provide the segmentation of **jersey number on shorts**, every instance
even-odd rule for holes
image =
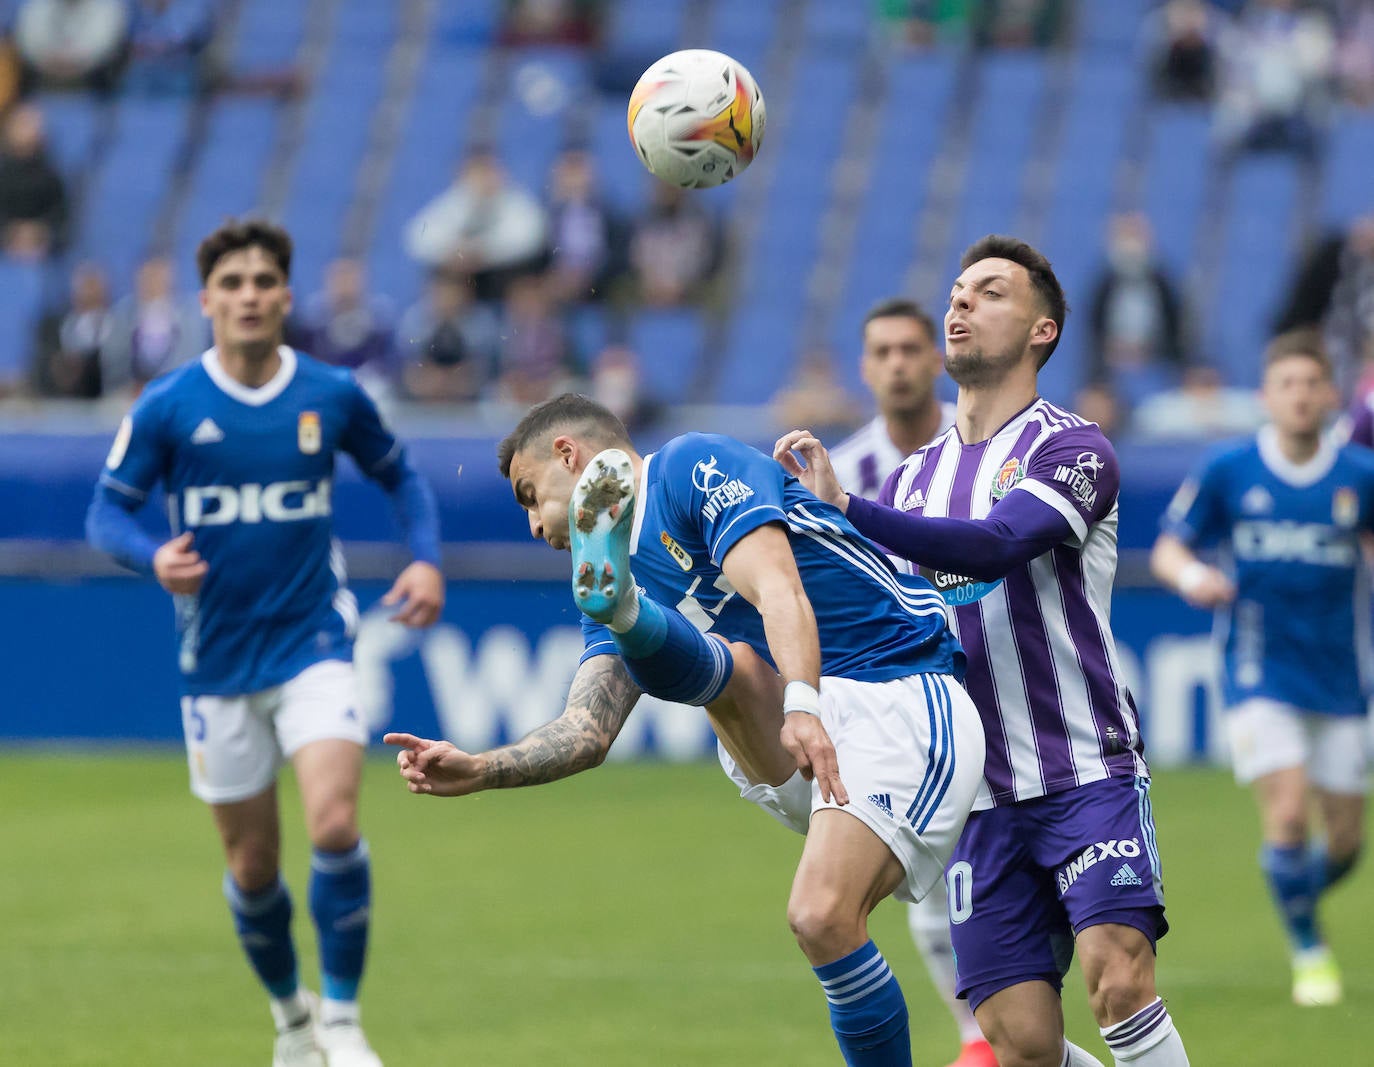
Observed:
[[[971,917],[973,909],[972,865],[965,861],[958,861],[950,866],[946,873],[949,906],[949,919],[952,924],[961,924]]]

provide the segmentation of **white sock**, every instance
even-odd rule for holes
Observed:
[[[299,1025],[309,1016],[310,1004],[304,989],[298,988],[291,996],[283,998],[270,998],[269,1006],[275,1027],[279,1032]]]
[[[612,619],[607,624],[610,631],[618,633],[625,633],[629,631],[637,620],[639,615],[639,592],[637,586],[632,586],[630,593],[622,598],[616,606]]]
[[[1064,1056],[1061,1067],[1105,1067],[1100,1061],[1089,1053],[1066,1040]]]
[[[1189,1061],[1181,1039],[1161,998],[1156,997],[1152,1003],[1125,1020],[1100,1031],[1112,1052],[1117,1065],[1134,1064],[1140,1067],[1189,1067]]]
[[[326,999],[321,1000],[320,1017],[321,1025],[328,1026],[342,1024],[358,1025],[360,1021],[360,1011],[358,1001],[354,1000],[349,1001]]]
[[[908,924],[914,942],[924,960],[934,985],[956,1023],[962,1044],[983,1040],[983,1035],[967,1003],[956,996],[956,968],[949,927],[946,883],[941,880],[920,902],[910,905],[908,911]]]

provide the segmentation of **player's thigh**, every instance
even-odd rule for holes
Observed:
[[[706,711],[720,744],[750,784],[777,786],[787,781],[796,770],[795,760],[781,744],[783,684],[775,669],[746,644],[737,642],[729,644],[733,661],[731,677],[720,697],[707,706]]]
[[[183,725],[192,793],[211,805],[238,803],[257,796],[274,784],[283,757],[275,734],[269,708],[276,690],[269,690],[264,693],[238,696],[183,696],[181,703]]]
[[[864,823],[851,817],[842,807],[820,810],[813,817],[793,883],[789,905],[789,916],[802,914],[843,917],[852,920],[861,920],[905,879],[905,871],[887,844]]]
[[[821,717],[836,750],[840,775],[851,800],[843,809],[814,795],[815,811],[836,807],[867,825],[893,852],[906,874],[894,894],[907,901],[919,900],[942,878],[982,779],[984,743],[981,721],[968,695],[949,675],[920,674],[878,683],[826,677],[821,682]]]
[[[1227,710],[1224,718],[1234,776],[1239,784],[1248,785],[1267,775],[1292,768],[1301,768],[1307,765],[1310,752],[1309,739],[1303,723],[1303,713],[1289,705],[1265,698],[1254,698],[1243,702]]]
[[[1365,716],[1339,716],[1308,714],[1304,719],[1310,751],[1307,767],[1309,780],[1314,787],[1326,793],[1361,797],[1368,792],[1371,755],[1370,734]]]
[[[1034,801],[1027,836],[1028,846],[1038,864],[1046,872],[1076,935],[1092,924],[1116,923],[1138,929],[1152,944],[1169,929],[1164,916],[1164,897],[1148,778],[1120,777],[1097,781]]]
[[[1054,890],[1052,878],[1035,860],[1026,846],[1027,831],[1018,804],[972,812],[958,842],[946,874],[951,939],[956,957],[956,990],[982,1018],[979,1006],[1001,991],[1023,983],[1041,982],[1057,995],[1072,957],[1072,930]]]

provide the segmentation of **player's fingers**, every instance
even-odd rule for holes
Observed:
[[[399,602],[403,599],[404,594],[399,582],[391,587],[386,594],[382,597],[380,602],[384,605],[390,606]]]
[[[795,477],[800,477],[803,471],[801,464],[797,459],[789,450],[775,457],[777,461],[784,469],[789,474]]]
[[[400,746],[410,749],[420,750],[428,746],[430,742],[415,735],[403,732],[386,732],[382,739],[385,744]]]
[[[183,550],[189,547],[193,542],[193,535],[191,531],[185,531],[172,539],[170,543],[179,550]]]

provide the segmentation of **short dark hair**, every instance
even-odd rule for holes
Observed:
[[[556,430],[570,430],[606,447],[625,447],[631,445],[629,434],[622,421],[604,406],[581,394],[565,393],[531,408],[512,431],[498,445],[498,462],[502,477],[509,480],[511,464],[515,455]]]
[[[1321,331],[1313,328],[1298,328],[1279,334],[1272,339],[1266,348],[1264,358],[1264,369],[1268,368],[1281,360],[1295,356],[1309,358],[1320,366],[1325,377],[1329,379],[1334,377],[1334,369],[1326,348]]]
[[[196,252],[196,260],[202,284],[206,283],[216,264],[226,255],[252,247],[259,247],[275,260],[284,277],[289,280],[293,243],[287,231],[281,227],[261,219],[229,219],[200,242]]]
[[[1034,247],[1019,239],[1004,235],[990,234],[975,242],[964,251],[959,268],[963,270],[982,260],[992,258],[1004,259],[1020,265],[1028,272],[1033,289],[1039,297],[1048,316],[1057,324],[1056,339],[1048,345],[1037,365],[1037,369],[1043,367],[1057,346],[1068,310],[1062,287],[1048,259]]]
[[[861,326],[861,332],[866,330],[867,326],[875,319],[897,317],[913,319],[925,329],[929,337],[934,340],[937,336],[934,320],[915,302],[907,298],[896,297],[883,300],[872,306],[864,317]]]

